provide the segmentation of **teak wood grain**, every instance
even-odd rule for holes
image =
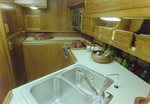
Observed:
[[[42,77],[58,70],[63,68],[64,66],[63,60],[64,60],[63,50],[62,49],[65,42],[73,42],[71,41],[50,41],[52,40],[45,42],[40,42],[40,41],[36,43],[32,42],[23,43],[23,49],[25,60],[25,64],[27,76],[28,82],[32,81],[38,78]]]
[[[41,27],[41,22],[40,15],[25,15],[25,18],[26,30],[41,30],[40,25]]]
[[[142,8],[128,9],[124,10],[112,11],[97,13],[98,12],[89,14],[87,15],[91,18],[108,17],[120,17],[132,19],[137,19],[146,18],[150,18],[150,14],[146,11],[150,11],[150,7],[146,7],[148,8]]]
[[[72,26],[72,10],[65,6],[65,0],[48,0],[47,3],[48,5],[47,9],[43,9],[33,10],[29,8],[25,8],[23,9],[24,15],[39,15],[40,17],[40,21],[41,23],[40,28],[41,30],[62,31],[73,31]]]
[[[144,19],[132,19],[129,31],[136,32],[139,30],[142,24]]]
[[[70,8],[76,8],[84,6],[84,0],[65,0],[66,2],[66,6],[68,6]]]
[[[94,31],[93,35],[94,37],[99,38],[100,36],[101,26],[94,26],[93,33]]]
[[[100,37],[101,38],[107,41],[110,41],[111,39],[113,28],[103,27],[102,25],[100,33],[101,34]]]
[[[2,15],[1,8],[0,9],[0,38],[1,36],[0,41],[0,51],[1,49],[0,54],[1,52],[0,57],[0,63],[1,61],[0,70],[1,70],[0,73],[0,102],[2,102],[7,94],[7,92],[13,88],[14,88],[15,84],[15,82],[14,78],[12,65],[9,53],[9,50],[7,44],[5,30],[3,23],[4,24]],[[0,3],[1,6],[4,4]]]
[[[135,0],[137,1],[133,0],[86,0],[86,5],[88,13],[95,13],[100,12],[98,13],[109,11],[125,10],[129,9],[142,8],[146,7],[150,7],[150,1],[148,0],[140,1],[142,0]]]
[[[120,21],[119,22],[116,26],[115,29],[125,30],[128,31],[130,27],[131,23],[131,19],[123,19]]]
[[[133,32],[120,30],[116,30],[115,32],[114,41],[113,39],[113,44],[119,45],[127,49],[131,48],[131,46],[133,38]]]
[[[69,53],[69,65],[72,65],[76,63],[77,61],[77,59],[72,52],[70,48]]]
[[[150,57],[149,59],[150,55],[150,42],[149,44],[150,40],[150,35],[142,34],[138,35],[136,35],[136,39],[137,43],[136,42],[135,52],[134,53],[141,58],[149,62],[150,62]]]
[[[18,24],[17,16],[16,7],[14,6],[9,5],[5,4],[0,4],[1,5],[0,10],[1,8],[1,13],[3,21],[3,26],[5,24],[9,25],[7,27],[9,28],[5,29],[7,28],[4,29],[9,31],[7,34],[5,31],[6,35],[7,36],[8,36],[18,31],[19,31]],[[7,8],[11,8],[9,9],[5,9]],[[4,6],[5,8],[3,8]]]

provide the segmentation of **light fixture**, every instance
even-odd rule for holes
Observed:
[[[115,17],[105,17],[107,18],[103,17],[105,18],[100,18],[100,19],[108,21],[120,21],[122,19]]]
[[[35,6],[30,6],[30,8],[35,10],[39,8]]]

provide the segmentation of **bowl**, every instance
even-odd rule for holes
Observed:
[[[139,97],[135,98],[134,104],[150,104],[150,99],[142,97]]]
[[[106,63],[110,62],[111,57],[109,56],[111,55],[105,56],[99,56],[96,54],[95,53],[99,52],[104,53],[104,51],[102,51],[96,50],[98,51],[94,51],[91,53],[91,57],[93,61],[100,63]]]

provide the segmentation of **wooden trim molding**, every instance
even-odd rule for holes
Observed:
[[[7,41],[8,40],[14,37],[19,34],[20,34],[20,31],[17,32],[11,35],[6,37]]]
[[[12,91],[10,90],[4,100],[2,104],[9,104],[13,95]]]
[[[118,17],[129,18],[133,18],[131,19],[136,18],[150,18],[150,16],[149,12],[146,11],[150,11],[150,7],[146,7],[148,8],[144,8],[130,9],[125,10],[113,11],[108,12],[96,13],[91,13],[87,15],[91,18],[108,17]]]
[[[25,15],[25,25],[26,25],[26,28],[27,30],[41,30],[41,27],[40,26],[41,26],[41,20],[40,20],[40,15]],[[31,20],[32,20],[32,23],[31,23]],[[31,27],[28,27],[28,26],[31,26]],[[36,18],[37,18],[37,21]],[[30,19],[29,18],[30,18]],[[32,19],[31,18],[32,18]],[[30,20],[31,19],[31,20]],[[28,25],[29,24],[29,25]]]

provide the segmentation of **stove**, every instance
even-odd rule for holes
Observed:
[[[69,55],[68,50],[72,48],[82,48],[86,47],[83,42],[81,47],[78,47],[74,46],[74,42],[66,42],[68,43],[64,43],[63,52],[65,59],[67,59],[67,67],[69,64]]]

